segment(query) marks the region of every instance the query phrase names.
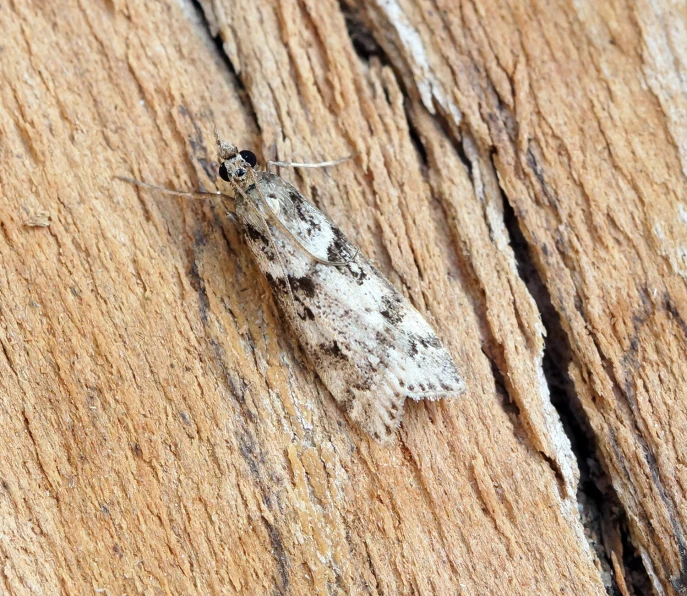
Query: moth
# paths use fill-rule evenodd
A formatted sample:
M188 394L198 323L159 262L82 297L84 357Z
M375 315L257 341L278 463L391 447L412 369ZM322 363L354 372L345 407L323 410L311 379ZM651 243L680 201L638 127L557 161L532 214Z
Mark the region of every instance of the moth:
M375 439L384 442L391 438L400 424L406 399L457 398L467 388L452 359L429 324L410 303L359 251L334 224L293 186L275 174L257 168L257 159L252 152L239 149L217 137L219 160L219 175L231 188L235 214L243 229L245 239L259 268L270 286L277 304L319 377L349 418ZM199 193L172 192L183 195Z

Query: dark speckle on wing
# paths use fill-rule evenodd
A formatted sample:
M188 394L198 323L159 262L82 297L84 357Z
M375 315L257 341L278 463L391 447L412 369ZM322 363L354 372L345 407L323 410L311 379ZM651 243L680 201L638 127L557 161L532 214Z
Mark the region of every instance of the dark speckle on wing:
M345 260L354 255L348 255L350 245L347 239L341 230L334 226L332 226L333 239L327 248L327 258L331 261L338 261Z
M265 272L265 277L276 296L280 299L283 308L291 308L295 306L298 316L303 320L314 320L315 317L313 312L308 306L303 303L299 294L312 298L315 293L315 287L311 279L306 277L297 278L293 276L286 278L273 276L270 272ZM289 286L296 302L295 305L289 295Z
M411 358L415 357L418 353L417 343L413 338L409 341L407 353Z
M352 385L352 388L362 392L365 391L369 391L372 387L370 376L369 375L362 378L356 383Z
M319 221L313 216L312 207L307 203L305 198L294 190L289 191L289 197L291 200L299 221L306 224L308 230L312 233L313 230L319 230L321 229Z
M375 334L375 339L378 345L382 346L386 348L391 348L392 344L389 337L385 334L378 330Z
M288 292L286 279L282 277L275 277L271 274L269 272L265 272L265 277L269 284L272 289L280 294L283 294Z
M394 325L398 324L403 320L404 316L402 305L402 300L400 295L394 293L383 296L382 301L384 307L379 313L388 320L390 324Z
M298 310L298 316L303 320L314 320L315 318L313 311L307 306L301 304L300 308Z
M426 336L421 336L417 335L416 338L418 342L425 348L429 348L430 347L436 349L440 349L441 345L439 340L436 336L432 335Z
M363 284L368 276L364 269L357 264L354 260L348 264L346 268L352 277L360 287Z
M343 353L337 341L334 341L330 343L322 343L318 346L321 352L333 358L345 361L348 360L348 356Z
M249 223L245 223L244 227L246 235L253 241L261 243L264 246L268 246L269 243L267 237L258 229Z
M315 294L315 285L313 281L310 277L298 277L290 276L288 277L292 290L295 294L302 293L309 298L312 298Z

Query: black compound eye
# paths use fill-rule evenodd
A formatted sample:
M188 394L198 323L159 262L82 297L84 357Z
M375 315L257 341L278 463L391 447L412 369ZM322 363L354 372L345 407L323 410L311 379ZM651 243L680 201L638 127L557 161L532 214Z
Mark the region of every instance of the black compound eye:
M228 182L230 181L229 174L227 170L226 163L224 162L220 165L219 170L219 174L222 179Z
M248 150L243 150L239 152L241 156L251 167L255 167L257 162L257 159L254 153Z

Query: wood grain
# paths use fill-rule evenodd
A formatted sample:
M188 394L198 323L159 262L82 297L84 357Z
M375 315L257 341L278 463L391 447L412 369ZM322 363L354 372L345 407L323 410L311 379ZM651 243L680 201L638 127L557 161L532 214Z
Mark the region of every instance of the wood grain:
M657 593L687 592L684 489L686 477L681 455L686 425L683 384L685 355L685 209L687 158L685 151L685 6L671 3L614 3L599 8L596 3L464 4L462 13L442 11L441 5L381 3L371 4L365 18L402 72L400 55L408 64L402 77L427 109L439 112L462 137L462 144L477 144L489 169L489 156L559 316L572 352L570 373L601 458L630 522L632 534ZM424 55L413 53L419 38Z
M226 593L639 594L645 578L658 594L681 594L687 589L685 542L685 401L687 162L685 9L676 3L460 2L417 0L283 0L239 5L229 0L161 2L11 2L0 9L0 152L0 346L0 544L3 593L222 594ZM431 321L459 364L470 389L459 402L409 405L397 439L387 448L374 443L349 424L298 349L221 201L189 201L138 189L113 178L124 174L173 188L217 188L214 130L264 159L316 161L357 154L335 169L281 172L336 222ZM577 419L562 421L551 400L561 399L545 364L558 349L569 354L570 393ZM598 460L599 523L580 486L581 451ZM563 422L584 429L592 445L573 450ZM526 275L525 256L537 267Z

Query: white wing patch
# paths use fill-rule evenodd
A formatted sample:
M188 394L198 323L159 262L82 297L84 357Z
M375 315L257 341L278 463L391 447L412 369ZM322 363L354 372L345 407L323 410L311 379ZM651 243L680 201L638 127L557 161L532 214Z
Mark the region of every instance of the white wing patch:
M384 441L391 437L400 423L406 398L418 399L456 398L465 391L465 385L448 353L442 346L434 331L416 309L350 243L339 229L287 182L270 173L255 171L257 185L247 183L242 195L237 196L236 212L244 227L246 238L259 266L272 288L277 301L321 379L348 416L377 440ZM298 240L300 246L273 220L275 216ZM339 267L316 261L347 262Z

